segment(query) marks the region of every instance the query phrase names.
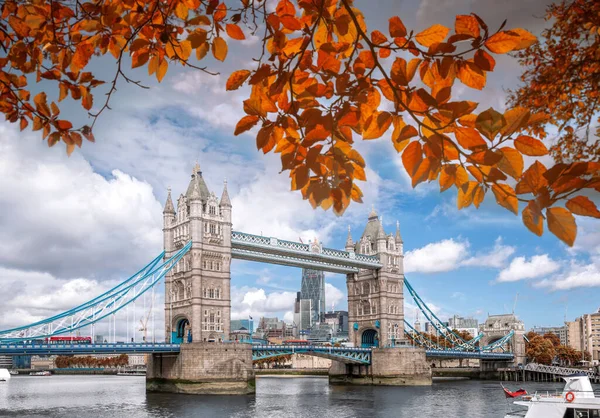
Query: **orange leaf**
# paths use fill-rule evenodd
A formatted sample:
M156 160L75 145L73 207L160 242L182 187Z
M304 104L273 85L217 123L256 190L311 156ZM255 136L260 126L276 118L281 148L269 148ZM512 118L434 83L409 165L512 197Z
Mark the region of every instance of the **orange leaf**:
M518 180L521 176L523 172L524 164L523 158L521 153L512 148L508 147L499 148L502 153L502 159L497 163L498 168L515 179Z
M412 178L422 160L422 150L421 145L418 141L414 141L407 146L402 155L402 161L405 168L408 173Z
M90 59L94 52L94 46L90 43L81 43L77 45L75 53L74 53L71 61L70 68L73 73L77 73L87 65Z
M526 30L520 28L510 29L510 32L518 34L520 39L518 45L513 50L518 50L525 49L537 42L537 37L532 34Z
M375 139L381 137L388 129L392 122L392 115L388 112L379 112L381 113L374 112L367 122L367 128L363 132L363 139L366 140L371 139Z
M479 37L480 33L479 23L475 17L470 15L457 15L455 23L455 32L458 34L464 34L469 35L475 38Z
M56 123L57 128L60 130L68 130L72 128L73 126L71 122L66 120L57 120Z
M474 56L474 63L480 68L485 71L493 71L495 67L495 61L493 57L485 51L481 49L476 52Z
M212 48L213 55L216 59L220 61L224 61L227 55L228 49L227 43L224 39L220 37L216 37L213 41Z
M238 135L246 131L247 131L256 125L259 120L259 117L254 115L247 115L242 118L237 124L235 128L234 135Z
M547 170L545 166L541 163L539 161L535 161L523 174L521 180L517 183L516 188L517 194L533 193L537 195L539 189L548 185L548 183L544 175Z
M486 81L486 74L483 70L473 63L468 61L466 61L459 64L458 68L459 68L457 76L463 84L475 89L481 90L485 87Z
M520 36L516 34L511 34L505 31L501 31L493 35L485 42L485 46L493 53L502 54L509 52L515 49L520 44L521 40Z
M440 193L446 190L455 184L456 176L455 178L456 170L456 165L447 165L442 168L439 179L440 187Z
M478 115L475 124L476 128L492 142L498 132L506 125L506 121L503 115L491 108Z
M470 206L473 201L473 194L478 183L474 181L470 181L466 183L459 187L457 197L457 206L459 210L465 207Z
M530 201L527 206L522 213L522 219L525 226L532 232L538 236L542 236L543 232L543 219L539 210L536 205L534 201Z
M444 26L439 24L435 24L429 28L419 33L415 37L416 41L423 46L428 47L435 43L439 43L443 41L447 35L450 29Z
M526 126L530 116L530 111L524 108L520 107L516 107L506 111L504 114L504 117L506 121L506 126L501 129L500 132L503 136L509 136Z
M529 136L522 135L517 138L514 142L515 148L525 155L532 156L542 156L548 154L548 150L544 144L540 141L536 139Z
M596 218L600 218L600 212L597 208L595 204L589 198L585 196L576 196L568 201L565 206L574 214L582 216L588 216Z
M251 72L247 70L239 70L232 73L229 78L226 84L226 90L235 90L239 88L251 74Z
M512 212L516 215L518 214L518 201L516 197L515 192L513 188L506 184L492 184L492 190L498 204Z
M408 34L406 28L401 20L398 16L395 16L389 19L389 28L390 36L394 38L399 37L404 37Z
M165 75L168 69L168 64L167 60L163 58L160 62L156 72L156 76L158 81L161 82Z
M473 149L479 147L486 147L487 145L485 141L481 136L478 131L472 128L466 127L457 127L455 130L455 135L458 142L463 148L468 149Z
M548 227L551 232L569 246L573 246L577 232L577 228L575 219L569 210L559 207L555 207L551 208L548 208L546 214Z
M238 25L232 24L226 24L226 31L229 36L233 39L239 40L243 40L246 39L244 34L240 27Z
M146 50L146 52L138 53L139 54L134 54L132 58L132 68L136 68L145 65L149 58L149 54Z
M468 182L469 182L469 177L466 171L463 166L457 166L455 176L455 186L460 187Z

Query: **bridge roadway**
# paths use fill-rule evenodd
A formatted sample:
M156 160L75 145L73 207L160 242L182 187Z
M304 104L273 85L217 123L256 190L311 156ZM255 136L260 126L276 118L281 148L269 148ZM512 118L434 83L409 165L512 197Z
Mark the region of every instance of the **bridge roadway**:
M165 353L179 353L181 344L159 343L119 343L113 344L109 343L101 344L30 344L16 343L14 344L0 344L0 355L78 355L111 354ZM295 345L255 345L252 347L253 353L253 359L256 360L297 353L317 356L352 364L371 364L371 348L336 347L308 345L301 346ZM482 352L469 352L453 350L426 350L427 357L444 358L462 358L503 361L512 361L514 357L512 353Z

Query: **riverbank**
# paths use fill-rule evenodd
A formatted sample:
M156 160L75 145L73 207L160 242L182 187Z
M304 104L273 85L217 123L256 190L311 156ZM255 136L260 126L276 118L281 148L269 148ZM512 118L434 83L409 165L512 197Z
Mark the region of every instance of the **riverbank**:
M266 375L275 376L328 376L329 369L254 369L255 375L258 376L268 376Z
M48 369L52 374L59 375L116 375L120 371L116 369L92 368L65 368L59 369L56 368L52 369ZM29 375L30 372L36 372L43 371L40 369L17 369L19 375Z

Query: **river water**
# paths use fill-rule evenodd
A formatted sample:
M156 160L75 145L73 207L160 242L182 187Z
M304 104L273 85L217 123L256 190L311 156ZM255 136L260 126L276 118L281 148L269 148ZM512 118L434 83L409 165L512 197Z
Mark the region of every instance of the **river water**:
M47 377L15 376L8 382L0 382L0 417L31 417L68 418L91 417L98 418L237 417L316 417L320 418L367 417L503 418L507 404L499 382L471 381L453 381L437 382L429 387L412 387L330 386L326 377L256 377L256 396L207 396L145 393L145 377L121 376L53 376ZM559 383L504 383L513 390L521 386L529 390L555 390L564 387Z

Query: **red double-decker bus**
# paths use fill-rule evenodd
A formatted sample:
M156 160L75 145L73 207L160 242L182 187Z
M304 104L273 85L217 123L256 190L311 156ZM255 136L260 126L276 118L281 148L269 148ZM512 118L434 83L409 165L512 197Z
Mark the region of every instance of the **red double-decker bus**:
M54 337L46 338L45 341L48 344L91 344L92 342L91 337L75 336L60 336L58 337Z

